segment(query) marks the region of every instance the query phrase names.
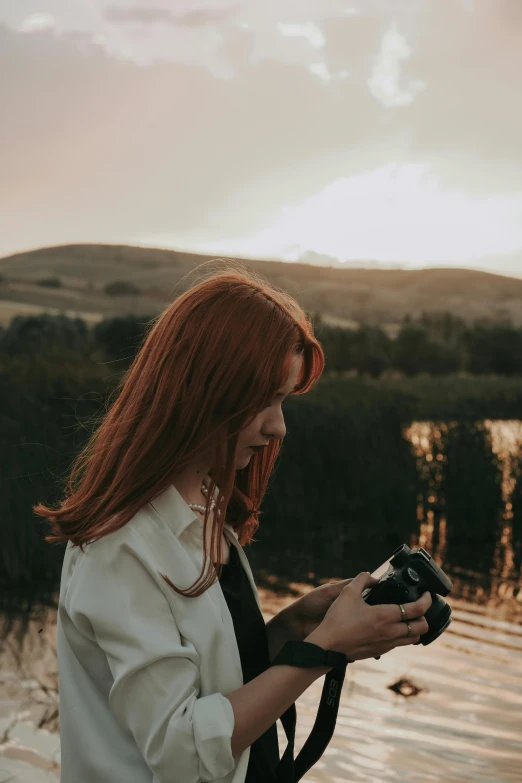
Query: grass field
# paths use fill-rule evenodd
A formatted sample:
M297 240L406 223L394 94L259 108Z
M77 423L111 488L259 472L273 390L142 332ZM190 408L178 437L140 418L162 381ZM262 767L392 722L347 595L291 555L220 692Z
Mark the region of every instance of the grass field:
M50 247L0 258L0 301L4 320L16 303L51 309L106 315L127 313L154 314L196 281L203 273L221 268L215 257L160 249L114 245L89 244ZM244 264L294 296L308 312L326 315L330 322L349 327L361 322L377 323L392 329L407 313L415 317L423 312L451 312L469 321L479 318L498 320L509 318L517 325L522 325L522 279L463 269L390 270L319 267L300 263L254 260L245 260ZM127 281L141 290L135 296L107 296L104 286L116 280ZM51 276L60 278L61 288L49 288L38 285L38 281Z

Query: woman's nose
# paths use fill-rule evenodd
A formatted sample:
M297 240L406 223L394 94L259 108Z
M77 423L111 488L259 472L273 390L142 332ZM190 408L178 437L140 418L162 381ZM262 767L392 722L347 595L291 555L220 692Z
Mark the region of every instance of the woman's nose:
M275 423L271 429L272 433L271 437L278 440L282 440L286 434L286 428L284 420L278 423Z

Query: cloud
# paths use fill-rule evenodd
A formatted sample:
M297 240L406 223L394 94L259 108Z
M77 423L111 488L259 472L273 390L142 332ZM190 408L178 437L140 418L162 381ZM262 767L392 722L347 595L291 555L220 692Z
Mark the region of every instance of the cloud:
M408 106L414 99L416 95L426 87L426 83L419 79L410 81L408 84L401 86L400 82L401 72L401 61L407 60L411 57L412 51L405 38L399 31L396 22L392 24L383 34L380 51L376 59L371 75L367 81L371 93L386 107Z
M135 6L131 7L115 5L111 5L102 12L105 18L114 23L126 23L147 24L163 23L188 27L198 27L221 22L230 18L239 7L239 4L222 7L211 6L191 9L188 3L181 7L175 5L171 8L163 7Z
M317 25L310 22L295 24L281 23L281 22L276 25L277 30L284 36L291 37L301 37L306 38L312 47L320 49L325 46L325 38L322 32Z
M20 32L28 33L41 30L52 29L55 25L55 20L52 14L48 13L33 13L26 17L22 22L19 28Z
M176 19L179 24L190 27L198 27L202 25L213 24L217 24L221 22L230 20L240 9L241 5L239 1L232 4L221 8L210 6L196 10L179 13L176 14Z
M316 62L309 65L308 67L310 72L316 75L323 81L327 83L331 80L331 75L329 72L325 63L320 62Z
M133 236L189 231L202 235L217 204L242 191L266 171L278 171L290 165L300 167L316 153L319 135L326 147L348 144L357 137L357 129L347 129L343 103L335 92L326 92L320 80L305 70L266 60L250 69L248 79L216 80L210 69L171 62L155 63L144 69L131 60L109 55L106 48L74 33L57 36L50 30L26 35L0 27L0 50L8 53L10 79L0 81L0 104L3 108L2 142L0 152L3 188L0 209L13 217L2 233L2 250L33 235L35 244L92 239L91 232L104 241ZM253 230L260 215L277 208L273 190L261 205L253 193L242 218L245 228ZM363 88L358 105L359 117L375 125L377 107ZM294 199L297 178L294 174L278 192ZM236 230L232 213L223 218L222 227Z
M0 233L3 249L33 236L36 243L83 240L124 241L130 237L191 234L193 240L253 234L277 220L281 206L300 204L338 180L374 170L395 159L435 166L442 190L465 191L475 197L518 190L522 179L522 108L518 75L522 70L522 48L519 44L521 14L509 0L477 1L474 14L456 4L419 1L415 15L408 0L357 0L349 4L357 13L346 14L346 0L280 0L276 3L245 0L240 5L224 0L155 0L132 7L130 0L92 0L87 4L61 0L17 0L16 4L0 4L0 46L9 78L0 81L2 208L10 223ZM113 22L103 14L109 7L139 14Z
M108 21L113 22L148 24L159 22L171 22L173 19L172 10L164 8L142 7L136 7L129 8L111 5L103 11L104 16Z

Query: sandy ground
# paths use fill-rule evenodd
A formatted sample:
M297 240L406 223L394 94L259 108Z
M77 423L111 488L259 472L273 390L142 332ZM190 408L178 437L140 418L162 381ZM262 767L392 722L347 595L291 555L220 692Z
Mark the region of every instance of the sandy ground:
M522 711L522 625L501 620L495 610L482 610L460 601L451 601L455 620L444 636L428 647L403 647L382 657L380 661L362 661L348 667L334 737L322 758L302 779L304 783L382 783L389 780L404 783L464 783L522 783L522 735L520 719ZM55 614L50 611L45 621L32 625L21 656L9 639L0 657L0 783L41 783L59 780L60 745L58 679L55 642ZM319 678L297 701L296 752L300 749L313 726L324 680ZM260 590L266 621L290 600ZM422 690L418 695L407 697L393 692L389 687L404 677ZM286 736L278 721L281 753L286 745Z

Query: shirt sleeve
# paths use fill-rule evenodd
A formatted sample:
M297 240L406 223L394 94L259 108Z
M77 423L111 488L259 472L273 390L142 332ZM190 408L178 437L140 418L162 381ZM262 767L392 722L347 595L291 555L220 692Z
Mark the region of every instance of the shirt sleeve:
M199 655L193 646L181 637L168 601L152 575L129 543L112 550L94 545L96 550L89 553L89 546L78 561L66 595L66 608L74 624L83 628L87 619L97 643L106 655L114 681L109 693L109 707L119 724L131 733L146 762L161 783L197 783L211 781L224 777L234 769L235 762L231 749L231 739L234 727L234 713L230 701L221 693L200 697ZM130 535L139 538L134 530Z

